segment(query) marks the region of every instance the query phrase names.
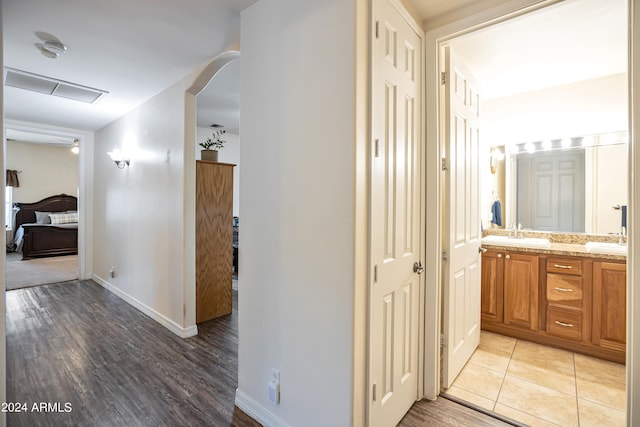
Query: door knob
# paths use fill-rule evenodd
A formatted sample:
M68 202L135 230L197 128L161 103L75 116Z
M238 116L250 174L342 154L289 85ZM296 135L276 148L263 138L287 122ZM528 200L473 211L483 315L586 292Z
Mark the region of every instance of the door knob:
M425 269L424 268L421 263L421 262L418 261L413 264L413 272L419 274L423 273Z

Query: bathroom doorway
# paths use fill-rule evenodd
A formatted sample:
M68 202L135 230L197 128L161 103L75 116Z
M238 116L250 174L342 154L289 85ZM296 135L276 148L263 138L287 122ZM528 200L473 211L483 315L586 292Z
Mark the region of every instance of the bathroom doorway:
M585 231L594 234L606 234L617 231L599 227L598 213L605 203L598 193L598 170L604 176L611 166L599 170L598 161L604 157L596 150L607 150L607 135L621 135L619 144L624 146L628 118L627 59L627 2L623 0L603 4L592 0L582 0L571 2L561 2L499 24L453 39L449 43L479 80L481 93L480 116L483 121L480 158L481 196L480 216L484 230L517 227L521 217L518 213L517 170L513 165L517 158L516 150L568 150L571 145L594 152L585 155ZM606 420L607 425L625 425L625 365L490 332L483 331L478 348L446 393L480 407L532 425L577 425ZM496 223L493 207L497 194L503 194L501 224ZM503 168L504 183L499 183L491 171L495 168ZM627 159L614 162L614 171L627 164ZM621 214L608 205L609 215L616 218ZM584 55L582 62L572 62L581 51ZM628 198L623 196L618 204L626 204ZM599 61L594 67L589 62L590 58ZM615 42L605 42L610 37L617 38ZM603 46L602 57L597 46ZM554 52L560 56L552 58Z

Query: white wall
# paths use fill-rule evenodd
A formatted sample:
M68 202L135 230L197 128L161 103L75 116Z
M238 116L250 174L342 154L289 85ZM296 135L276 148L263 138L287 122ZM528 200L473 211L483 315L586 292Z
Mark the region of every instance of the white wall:
M46 197L63 193L71 195L78 196L78 155L71 152L69 147L61 147L42 144L25 143L12 141L6 141L6 168L21 171L18 176L21 186L13 189L13 201L18 202L24 202L29 203L38 201Z
M484 145L499 145L507 143L537 141L547 138L557 139L567 137L613 132L626 130L628 126L628 105L627 74L623 73L527 93L484 101L481 103L482 139Z
M95 183L94 188L94 273L98 281L146 312L164 317L156 318L177 333L189 334L189 328L195 329L195 325L186 321L195 301L185 301L183 273L184 233L184 185L185 91L194 79L189 76L126 115L96 132L94 150ZM119 170L106 153L116 148L131 150L131 165ZM109 278L109 267L115 267L115 278Z
M241 160L242 164L240 202L242 229L240 234L239 317L239 381L236 403L268 425L285 424L293 426L350 426L352 421L354 334L354 218L356 170L355 95L356 91L355 2L339 0L261 0L242 13ZM279 369L281 377L281 402L277 407L268 402L267 386L273 368Z
M235 164L233 177L234 181L233 194L233 216L240 216L239 209L240 173L240 139L239 135L227 132L223 138L226 142L224 146L219 152L218 161L226 163ZM196 130L196 159L200 160L201 147L197 144L206 140L207 138L212 136L212 129L208 128L198 127Z

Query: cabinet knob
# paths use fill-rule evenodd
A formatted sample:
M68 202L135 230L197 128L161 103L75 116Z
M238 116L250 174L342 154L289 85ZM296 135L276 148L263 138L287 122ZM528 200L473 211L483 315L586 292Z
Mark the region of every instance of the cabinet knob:
M505 259L510 259L511 258L510 255L507 254L505 257Z
M497 257L498 258L502 258L502 254L498 254Z

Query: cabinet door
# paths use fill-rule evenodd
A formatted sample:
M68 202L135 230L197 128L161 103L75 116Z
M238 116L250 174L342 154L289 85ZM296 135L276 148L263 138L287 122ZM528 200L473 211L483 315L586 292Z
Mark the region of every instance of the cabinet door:
M592 334L593 344L613 350L625 351L626 347L626 264L609 262L594 262L593 267L593 323Z
M484 322L502 323L503 319L503 279L504 275L503 270L503 254L493 251L487 251L482 254L481 275L481 317Z
M530 330L538 331L538 276L539 260L537 255L513 254L506 254L504 262L504 323L510 326L519 327Z
M232 223L233 213L233 165L203 161L196 161L196 168L196 322L201 323L225 315L232 314L232 271L233 249L232 245L233 235Z

